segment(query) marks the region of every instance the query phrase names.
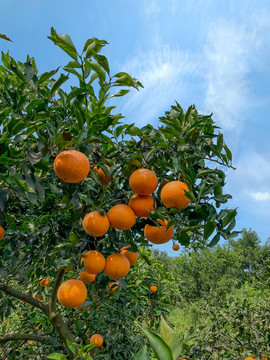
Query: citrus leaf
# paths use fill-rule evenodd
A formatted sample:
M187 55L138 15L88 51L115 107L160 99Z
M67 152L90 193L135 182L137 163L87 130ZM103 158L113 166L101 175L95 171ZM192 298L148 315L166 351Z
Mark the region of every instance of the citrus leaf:
M1 38L8 41L13 42L13 41L4 34L0 33L0 38Z
M49 359L60 360L64 360L68 357L66 355L57 353L54 353L46 357Z
M87 60L86 59L85 66L96 72L101 81L105 81L106 77L106 73L105 72L99 63Z
M63 50L75 60L77 60L77 52L75 47L69 35L61 35L57 34L57 33L53 27L51 29L51 36L48 36L49 39L53 41L55 45L59 46Z
M161 335L161 337L169 347L172 353L173 359L173 360L177 360L181 354L182 352L182 346L180 341L178 337L172 329L167 323L161 314L160 337Z
M169 347L162 339L159 335L149 330L143 329L142 330L147 338L158 360L174 360L172 354L172 353Z
M150 360L150 357L147 351L147 347L145 345L142 349L137 355L135 360Z
M213 221L208 221L204 226L204 239L208 239L214 231L216 227L216 223Z

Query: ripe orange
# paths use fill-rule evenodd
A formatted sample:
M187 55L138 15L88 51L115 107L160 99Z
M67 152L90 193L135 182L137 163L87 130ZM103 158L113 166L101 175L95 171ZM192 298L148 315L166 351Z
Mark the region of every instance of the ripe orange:
M174 244L172 248L173 248L174 251L178 251L180 248L181 247L177 244Z
M106 261L104 256L99 252L95 250L90 250L92 251L88 251L84 256L84 261L86 265L86 271L91 274L97 274L103 271L105 266Z
M98 175L102 184L102 185L106 185L110 182L111 178L110 170L109 166L105 165L108 170L109 174L109 177L107 178L105 173L104 172L101 168L97 168L97 166L94 167L93 170L95 173L98 173Z
M87 234L98 237L103 236L109 229L110 225L108 217L106 215L102 215L99 211L94 211L89 213L84 217L83 222L83 227Z
M161 224L160 228L157 226L152 226L148 224L145 225L144 232L145 236L148 240L149 241L155 244L163 244L167 242L172 238L173 234L173 226L169 227L166 231L167 220L165 220L165 222L161 220L156 220Z
M141 168L142 169L138 169L132 173L129 179L129 184L132 190L136 193L140 195L149 195L153 193L156 189L158 184L158 180L156 175L152 171L147 169Z
M82 153L76 150L65 150L57 155L54 162L54 170L57 176L64 181L70 183L76 183L81 181L86 178L89 172L90 168L90 164L88 158Z
M35 294L34 299L39 300L40 300L40 295L36 295Z
M64 306L69 308L81 306L84 302L86 300L87 294L87 290L85 284L80 280L71 279L62 283L59 288L57 292L57 297L59 302Z
M110 255L106 258L106 263L104 271L107 276L113 279L118 279L123 277L127 275L130 269L130 265L129 261L124 255L117 253Z
M90 343L93 344L94 344L98 347L100 347L103 343L103 337L99 334L94 334L90 339Z
M42 287L49 286L50 282L49 282L48 278L45 278L40 281L40 286Z
M92 274L86 271L82 271L80 274L80 280L84 282L85 284L89 284L95 281L96 275L97 274Z
M152 293L156 293L158 289L157 290L157 286L153 285L152 284L149 288L151 292Z
M119 281L115 281L117 282L110 282L109 285L109 293L113 293L118 287L119 289L119 286L115 286L119 284Z
M184 190L190 191L189 190L188 186L184 183L179 181L172 181L168 183L167 183L162 189L160 194L162 203L167 207L170 208L184 209L190 202L190 199L186 198Z
M246 360L256 360L252 357L248 357L246 358L244 359Z
M2 240L4 238L5 234L5 230L1 225L0 228L0 240Z
M119 204L114 206L109 210L107 215L111 226L116 229L123 230L127 230L131 228L134 224L136 219L133 210L128 206L123 204Z
M131 251L125 250L128 248L130 248L130 246L125 246L121 248L120 253L126 257L129 261L131 266L137 263L138 259L138 255L139 256L137 252L136 253Z
M149 195L141 195L135 194L137 195L133 195L129 201L128 205L134 212L136 216L141 217L148 217L150 216L149 211L153 211L155 208L155 201L153 197Z

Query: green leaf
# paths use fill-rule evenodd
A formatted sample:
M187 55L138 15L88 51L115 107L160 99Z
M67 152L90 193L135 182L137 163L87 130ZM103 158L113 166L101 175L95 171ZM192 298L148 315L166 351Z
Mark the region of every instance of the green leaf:
M38 82L40 84L44 83L46 81L51 78L51 77L57 73L60 67L57 68L57 69L47 72L44 73L39 77Z
M88 39L85 43L83 50L84 53L86 50L86 58L89 58L97 54L101 49L101 48L107 44L108 44L108 42L104 40L100 40L94 37L95 38Z
M32 80L35 85L38 81L37 76L36 76L34 68L31 64L26 62L25 64L24 62L25 71L27 80L30 82L30 80L31 82Z
M145 345L139 352L137 355L135 360L150 360L150 357L147 351L147 347Z
M219 133L219 135L217 137L217 151L220 153L222 149L223 145L223 134Z
M104 82L106 78L106 74L104 70L103 69L100 64L92 61L86 60L85 65L87 67L96 72L101 81L103 81Z
M115 97L120 97L125 95L129 92L131 91L127 89L121 89L120 91L110 96L110 98Z
M188 190L190 191L184 190L186 197L192 201L194 203L196 203L196 199L192 191Z
M51 89L51 94L54 95L55 95L57 91L64 82L68 80L69 76L67 75L61 74L59 78L55 81Z
M142 132L140 128L133 126L129 127L128 127L125 132L127 134L133 136L137 136L142 135Z
M190 237L187 233L187 232L183 230L179 233L181 234L177 237L177 239L180 243L180 244L184 246L188 246L190 243Z
M42 154L41 152L37 153L35 153L31 148L26 154L26 155L28 159L31 163L33 165L37 163L41 160Z
M52 354L48 356L47 357L47 358L57 360L63 360L67 359L67 356L63 354L55 353Z
M71 352L75 354L76 352L76 348L74 344L68 339L66 339L67 346Z
M77 61L77 52L75 47L69 35L61 35L57 34L54 28L52 26L51 31L51 36L48 36L48 38L54 42L54 44L58 46L68 54L75 60Z
M220 238L220 234L218 232L213 238L208 245L208 247L212 247L214 246L219 242Z
M160 335L161 337L169 347L172 353L173 359L173 360L177 360L181 354L182 352L182 345L178 337L172 329L167 323L163 317L164 316L161 316Z
M216 227L216 223L213 221L208 221L204 226L204 239L208 239L214 231Z
M94 56L97 61L108 74L109 76L110 72L109 66L107 58L103 55L96 55Z
M147 338L154 352L158 359L159 360L174 360L172 354L172 353L168 345L163 341L159 335L149 330L143 329L142 330Z
M119 73L113 76L117 78L117 80L115 80L116 85L129 86L131 86L137 88L137 87L132 78L129 74L122 72Z
M222 221L223 227L227 227L225 226L230 223L233 218L235 218L235 217L237 213L236 209L232 209L234 210L228 210L227 214Z
M228 160L232 161L232 154L230 150L227 146L228 145L224 144L224 147Z
M13 42L13 41L4 34L0 33L0 38L1 38L8 41Z

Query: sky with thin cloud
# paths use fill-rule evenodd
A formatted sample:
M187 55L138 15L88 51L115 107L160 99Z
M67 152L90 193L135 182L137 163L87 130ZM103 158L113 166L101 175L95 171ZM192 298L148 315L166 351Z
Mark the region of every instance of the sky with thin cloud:
M114 103L123 114L126 122L142 126L148 123L157 126L159 117L174 104L175 100L185 109L193 103L201 113L208 114L212 112L216 124L221 127L225 141L233 153L233 164L238 170L226 170L227 178L226 189L233 197L227 207L238 207L237 225L235 229L250 228L257 232L263 243L270 235L269 221L270 217L270 115L269 111L270 93L270 0L130 0L81 0L77 2L69 0L61 1L43 0L0 0L0 31L15 40L12 44L1 41L1 50L10 52L15 58L23 61L28 53L35 58L41 72L50 70L66 63L69 59L47 39L52 25L60 34L68 33L78 48L82 48L86 39L94 36L108 41L110 45L104 48L104 54L108 57L112 73L127 71L134 77L138 78L145 87L139 91L131 91L124 99L115 99ZM168 249L165 244L162 249Z

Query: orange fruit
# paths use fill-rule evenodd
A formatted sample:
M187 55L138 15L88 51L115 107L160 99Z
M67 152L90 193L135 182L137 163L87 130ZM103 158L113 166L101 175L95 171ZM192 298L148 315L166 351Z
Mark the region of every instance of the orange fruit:
M59 288L57 292L57 297L59 302L64 306L69 308L81 306L84 302L86 300L87 294L87 290L85 284L80 280L71 279L62 283Z
M172 181L168 183L162 188L162 189L160 194L162 203L168 208L173 208L182 209L186 207L190 203L190 199L188 199L185 195L185 194L184 190L189 191L189 190L188 186L184 183L179 181Z
M88 251L84 256L84 261L86 265L86 271L91 274L97 274L103 271L105 266L106 261L104 256L99 252L95 250L90 250L92 251Z
M5 230L1 225L0 228L0 240L2 240L4 238L5 234Z
M111 226L116 229L123 230L127 230L131 228L134 224L136 219L133 210L128 206L123 204L119 204L114 206L109 210L107 215Z
M136 253L131 251L125 250L128 248L130 248L130 246L125 246L121 248L120 253L126 257L129 261L131 266L137 263L138 259L138 255L139 256L137 252Z
M102 184L102 185L106 185L110 182L111 178L110 170L109 166L105 165L108 170L109 174L109 177L107 178L105 173L104 172L101 168L97 168L97 166L94 167L93 170L95 173L98 173L98 175Z
M90 339L90 344L94 344L98 347L100 347L103 343L103 337L99 334L94 334Z
M252 357L248 357L246 358L244 359L246 360L256 360Z
M50 282L49 282L48 278L45 278L40 281L40 286L42 287L49 286Z
M119 286L115 286L119 284L119 281L115 281L117 282L110 282L109 285L109 293L113 293L118 287L119 289Z
M152 293L156 293L158 289L157 290L157 286L153 285L152 284L149 288L151 292Z
M106 258L106 263L104 271L107 276L114 279L118 279L123 277L127 275L130 269L130 265L129 261L124 255L117 253L110 255Z
M76 150L65 150L57 155L54 162L54 170L57 176L64 181L70 183L76 183L81 181L86 178L89 172L90 168L90 164L88 158L82 153Z
M140 195L149 195L153 193L156 189L158 184L158 180L156 175L152 171L147 169L141 168L142 169L138 169L132 173L129 179L129 184L132 190L136 193Z
M40 295L36 295L35 294L34 299L39 300L40 300Z
M134 212L136 216L141 217L148 217L150 216L149 211L154 211L155 207L155 201L153 197L149 195L141 195L135 194L137 195L133 195L129 201L128 205Z
M85 284L89 284L93 282L94 282L95 278L96 278L96 274L90 274L90 273L86 271L82 271L80 274L80 280L84 282Z
M94 211L89 213L84 217L83 222L83 227L87 234L97 237L104 236L102 235L106 234L109 229L110 225L108 217L104 215L97 211Z
M181 247L177 244L173 244L172 250L173 248L174 251L178 251L180 248Z
M157 226L152 226L148 224L145 225L144 232L145 236L149 242L156 244L163 244L167 242L172 238L173 234L173 226L169 227L166 231L167 220L164 221L160 220L156 220L161 224L160 228Z

